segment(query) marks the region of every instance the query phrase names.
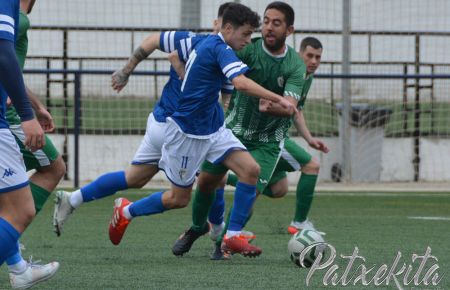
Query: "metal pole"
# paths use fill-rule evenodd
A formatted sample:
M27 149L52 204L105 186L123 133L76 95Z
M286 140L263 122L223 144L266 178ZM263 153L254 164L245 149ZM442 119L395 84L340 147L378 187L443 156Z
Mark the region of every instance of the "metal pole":
M342 158L343 180L347 182L351 181L352 172L351 171L351 123L351 80L347 78L342 80L341 92L343 104L343 119L342 125L343 127L341 131L343 133L342 140ZM342 37L342 74L351 74L351 0L343 0L343 14Z
M81 77L80 73L76 73L74 80L75 89L74 110L74 187L77 188L79 187L79 141L81 118Z
M414 140L414 157L413 161L414 169L414 181L419 181L420 175L420 119L421 115L420 96L420 79L416 77L415 82L415 94L414 117L414 134L413 132ZM415 70L416 74L420 74L420 35L416 33L415 40Z
M68 152L68 125L69 127L68 118L69 118L68 113L69 104L68 99L68 93L67 88L68 82L67 73L63 73L63 117L64 138L62 158L67 166L69 161ZM68 68L68 30L64 28L63 33L63 69L65 72ZM66 180L68 180L68 174L66 171L64 178Z

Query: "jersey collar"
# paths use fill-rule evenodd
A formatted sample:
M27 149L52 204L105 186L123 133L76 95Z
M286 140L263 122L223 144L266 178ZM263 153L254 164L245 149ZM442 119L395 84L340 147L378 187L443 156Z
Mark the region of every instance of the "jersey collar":
M226 42L225 41L224 38L221 32L220 31L217 35L222 39L222 41Z
M288 51L288 45L285 44L285 49L283 53L279 55L275 55L270 52L266 47L264 43L264 39L261 43L262 43L262 47L265 52L269 55L275 58L281 58L285 57Z

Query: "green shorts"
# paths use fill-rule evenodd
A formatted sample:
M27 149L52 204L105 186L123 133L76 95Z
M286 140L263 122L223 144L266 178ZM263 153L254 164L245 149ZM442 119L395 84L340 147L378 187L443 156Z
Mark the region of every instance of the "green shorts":
M25 139L25 136L22 129L20 125L11 125L10 130L14 136L19 147L24 159L25 166L27 171L40 168L46 166L50 165L54 160L56 160L59 154L57 150L52 142L47 135L45 136L46 144L42 149L32 152L26 149L23 143Z
M248 151L260 166L260 173L257 184L257 191L261 194L268 185L274 171L281 156L281 149L283 145L283 142L280 143L276 142L271 143L253 142L243 142ZM205 161L202 166L201 170L207 172L211 174L224 174L228 169L222 164L213 164L209 162Z
M276 183L281 180L287 176L287 172L292 172L300 170L301 167L305 165L311 161L312 157L309 153L297 144L296 142L289 138L285 138L284 147L282 151L281 157L272 176L269 183L271 185Z

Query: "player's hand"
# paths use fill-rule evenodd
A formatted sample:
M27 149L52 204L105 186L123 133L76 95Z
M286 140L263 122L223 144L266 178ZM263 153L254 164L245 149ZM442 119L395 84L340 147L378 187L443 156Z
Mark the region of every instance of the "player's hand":
M298 111L296 107L290 102L286 99L282 98L278 104L288 111L289 115L293 115L294 113L298 113Z
M36 117L38 121L45 133L49 133L54 131L55 128L54 121L51 115L45 108L41 108L40 110L35 111L36 115Z
M33 152L37 150L42 148L45 144L45 140L44 133L40 125L36 119L32 119L32 120L22 122L21 124L23 131L25 135L25 139L24 144L26 148Z
M12 104L12 102L10 98L8 97L7 96L6 104L7 108L11 106Z
M273 106L273 102L265 99L259 99L259 111L263 113L268 112L271 107Z
M329 152L329 149L326 144L322 141L318 139L312 138L308 143L311 147L322 152L327 153Z
M126 85L128 81L130 75L122 70L124 69L120 69L118 70L112 74L111 84L112 88L118 92L120 92Z

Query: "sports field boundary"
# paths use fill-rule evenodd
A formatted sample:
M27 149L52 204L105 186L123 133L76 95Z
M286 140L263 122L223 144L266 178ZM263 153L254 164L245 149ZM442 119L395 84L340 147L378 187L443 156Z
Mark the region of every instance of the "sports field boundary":
M423 192L432 193L450 193L450 182L421 182L417 183L411 182L385 183L361 183L357 184L347 183L332 183L324 182L318 184L316 187L316 193L326 193L330 192L343 193L406 193L404 192L419 193ZM170 186L169 182L149 182L143 189L160 189L169 188ZM73 188L73 181L61 181L57 188ZM289 193L295 193L297 187L293 186L289 186ZM233 187L227 186L225 191L234 191ZM88 183L83 183L82 186L86 184Z

